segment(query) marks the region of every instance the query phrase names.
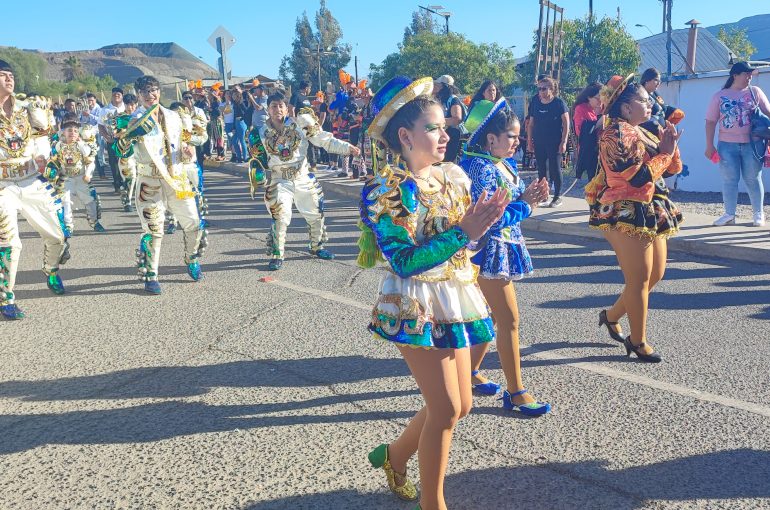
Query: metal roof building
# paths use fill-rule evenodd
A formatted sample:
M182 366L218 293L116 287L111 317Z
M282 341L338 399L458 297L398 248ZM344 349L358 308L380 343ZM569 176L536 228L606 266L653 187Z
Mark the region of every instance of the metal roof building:
M697 36L697 49L695 63L695 72L700 73L728 69L731 65L731 59L735 57L731 51L709 31L704 29L698 29ZM667 37L666 33L660 33L637 41L641 55L641 62L637 72L640 74L645 70L651 67L657 68L664 76L667 71L667 51L666 47ZM691 73L686 62L689 29L672 30L672 74L686 75Z

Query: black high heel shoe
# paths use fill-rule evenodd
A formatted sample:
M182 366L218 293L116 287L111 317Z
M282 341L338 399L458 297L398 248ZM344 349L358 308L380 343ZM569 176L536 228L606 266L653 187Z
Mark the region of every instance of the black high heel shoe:
M605 325L608 331L611 338L617 342L621 343L625 343L625 338L619 333L612 328L612 326L617 326L619 322L612 322L608 321L607 316L606 310L602 310L599 315L599 327Z
M631 341L631 336L629 335L623 342L626 349L626 354L629 358L632 352L636 354L640 361L652 363L658 363L662 361L662 359L660 355L654 352L650 354L645 354L642 350L645 345L645 341L638 345L633 345Z

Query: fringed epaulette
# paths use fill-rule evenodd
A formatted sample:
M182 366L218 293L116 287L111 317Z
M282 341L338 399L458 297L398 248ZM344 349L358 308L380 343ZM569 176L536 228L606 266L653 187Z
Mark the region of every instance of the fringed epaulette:
M388 215L393 223L404 228L413 236L416 226L415 214L417 209L417 183L403 171L387 165L367 182L362 191L360 210L361 219L359 226L361 233L358 243L359 251L357 262L360 267L371 268L384 259L377 243L376 236L373 229L383 215Z

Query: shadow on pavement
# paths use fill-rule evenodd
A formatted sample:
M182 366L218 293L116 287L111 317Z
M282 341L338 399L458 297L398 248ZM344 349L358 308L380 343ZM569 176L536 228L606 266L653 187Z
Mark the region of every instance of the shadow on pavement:
M13 415L0 416L0 429L4 431L0 444L0 455L21 452L49 444L103 444L152 442L182 436L213 432L223 432L259 428L330 423L346 423L386 420L412 417L414 411L394 412L362 412L331 414L327 411L320 414L297 413L289 416L263 416L264 413L281 412L294 409L306 409L309 404L305 401L281 404L227 405L210 405L203 402L168 401L107 410L87 411L73 411L57 414ZM316 405L321 406L339 404L369 398L385 398L411 393L405 391L337 396L310 400L310 406Z
M626 510L649 507L649 502L662 501L691 502L694 507L709 508L707 500L724 500L770 498L769 472L770 452L747 449L737 449L692 456L658 463L611 471L603 462L552 463L530 466L473 470L449 475L446 480L445 495L451 508L508 510L513 509L589 509ZM286 498L247 505L246 510L313 509L414 509L415 503L400 502L387 492L369 494L346 490Z
M87 376L35 381L9 381L0 383L0 398L19 398L26 401L45 401L99 399L172 398L180 398L204 395L214 388L225 388L292 387L297 388L351 383L387 377L410 376L408 369L402 358L390 358L378 359L359 356L336 357L283 360L249 360L202 366L145 367Z

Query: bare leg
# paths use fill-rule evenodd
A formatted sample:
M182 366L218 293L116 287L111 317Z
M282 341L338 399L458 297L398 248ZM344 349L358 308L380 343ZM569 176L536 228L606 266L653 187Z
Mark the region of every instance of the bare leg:
M616 230L609 230L604 233L614 250L624 276L625 286L622 293L622 302L625 307L631 329L631 337L637 345L646 341L646 323L648 307L649 285L653 263L653 240L633 237ZM652 348L648 344L643 352L648 354L652 352ZM614 314L618 312L613 309Z
M522 378L520 362L519 331L519 315L516 295L513 283L505 280L479 278L478 282L484 296L489 304L497 326L497 350L506 379L507 389L511 394L525 389ZM518 405L535 402L535 398L527 393L513 397L513 402Z
M491 342L486 342L484 343L475 345L470 347L471 365L471 371L478 371L488 351ZM487 378L480 374L473 376L471 380L472 384L483 384L489 381Z
M414 439L419 428L417 447L420 469L421 497L420 503L422 510L446 510L443 492L443 485L454 428L458 420L469 413L472 403L470 376L470 349L436 349L426 350L407 347L399 347L425 400L426 406L419 411L398 439L389 446L391 464L395 470L403 472L407 460L414 451Z

